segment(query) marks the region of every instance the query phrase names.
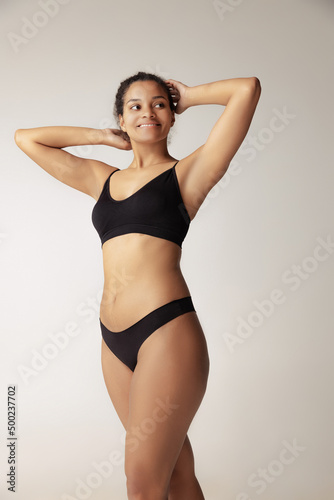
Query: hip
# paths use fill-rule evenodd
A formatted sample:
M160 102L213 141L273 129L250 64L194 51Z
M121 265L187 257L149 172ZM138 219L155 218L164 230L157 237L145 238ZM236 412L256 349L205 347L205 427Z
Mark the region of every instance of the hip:
M156 275L150 278L140 278L123 276L116 289L115 283L106 283L104 288L100 306L100 317L103 323L112 331L120 331L129 327L154 310L171 301L191 295L188 287L180 270L164 275Z

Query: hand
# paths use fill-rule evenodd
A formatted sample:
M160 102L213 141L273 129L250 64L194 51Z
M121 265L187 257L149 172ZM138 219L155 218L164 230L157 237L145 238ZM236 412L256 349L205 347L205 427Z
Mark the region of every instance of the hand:
M164 81L169 88L174 103L176 103L175 112L179 114L183 113L189 106L187 103L187 91L189 87L182 83L173 79L169 79Z
M106 128L107 129L102 129L103 135L103 144L123 150L131 150L132 148L131 142L129 141L128 137L122 130Z

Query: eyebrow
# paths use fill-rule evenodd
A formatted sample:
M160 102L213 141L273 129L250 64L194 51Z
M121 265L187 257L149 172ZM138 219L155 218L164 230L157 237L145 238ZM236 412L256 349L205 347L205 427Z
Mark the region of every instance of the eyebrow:
M141 101L141 99L131 99L125 104L128 104L130 102L134 102ZM162 98L166 100L168 100L163 96L153 96L152 99L153 100L158 98Z

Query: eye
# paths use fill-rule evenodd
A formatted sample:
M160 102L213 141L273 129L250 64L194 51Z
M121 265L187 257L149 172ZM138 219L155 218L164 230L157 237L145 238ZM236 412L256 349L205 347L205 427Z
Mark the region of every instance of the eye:
M158 103L154 106L159 106L164 107L164 103L162 102Z
M138 105L134 105L129 109L133 109L140 106L141 105L136 104Z

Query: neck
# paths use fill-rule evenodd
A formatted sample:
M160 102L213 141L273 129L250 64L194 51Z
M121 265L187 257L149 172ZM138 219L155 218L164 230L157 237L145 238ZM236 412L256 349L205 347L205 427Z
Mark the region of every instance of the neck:
M133 160L128 168L137 169L142 169L151 167L155 165L165 163L169 161L174 159L169 153L167 148L167 144L166 140L152 144L148 144L138 143L132 140L132 149L134 156Z

